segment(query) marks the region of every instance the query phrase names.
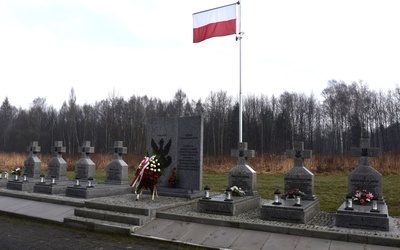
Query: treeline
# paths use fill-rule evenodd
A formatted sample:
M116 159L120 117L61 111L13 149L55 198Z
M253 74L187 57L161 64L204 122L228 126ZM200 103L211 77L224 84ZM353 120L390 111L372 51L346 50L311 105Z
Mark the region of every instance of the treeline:
M0 108L0 152L24 152L31 141L38 140L44 154L52 151L54 140L62 140L67 148L67 153L73 154L77 153L82 142L89 139L95 147L97 152L108 152L115 140L122 140L130 153L145 154L146 117L175 117L204 115L204 155L209 156L228 156L232 148L237 148L239 125L239 102L224 91L210 93L205 100L190 100L181 89L176 92L173 100L167 101L145 96L132 96L129 100L113 95L92 105L77 105L75 91L71 89L69 100L64 102L59 110L47 104L45 98L36 98L28 110L14 107L6 97ZM312 94L294 93L285 92L279 96L253 95L243 97L243 140L249 143L249 149L255 149L258 154L281 154L287 149L291 148L294 141L299 140L304 141L306 148L322 155L342 155L347 153L351 147L358 146L361 136L371 137L371 146L382 148L382 152L397 151L400 145L400 87L385 93L370 90L362 81L347 84L342 81L331 80L318 98Z

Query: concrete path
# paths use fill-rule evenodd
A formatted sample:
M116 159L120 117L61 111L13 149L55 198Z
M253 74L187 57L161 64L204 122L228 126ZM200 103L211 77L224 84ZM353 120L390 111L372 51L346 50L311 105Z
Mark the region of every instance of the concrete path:
M322 250L327 249L331 250L348 249L356 250L361 249L365 250L370 249L381 249L386 250L399 248L354 243L298 236L272 233L219 226L217 226L156 218L143 226L136 229L133 235L144 237L155 238L168 241L184 242L184 243L216 249L269 249L290 250L294 249L298 250L313 249ZM45 202L35 201L3 196L0 196L0 211L3 213L15 214L23 216L62 223L65 217L73 216L75 207L71 206L54 204Z
M210 225L162 219L157 218L135 231L134 234L171 241L182 242L189 244L216 249L236 249L251 250L255 249L300 250L312 249L319 250L338 250L342 249L361 250L378 249L383 250L396 249L400 248L363 244L322 239L264 232Z

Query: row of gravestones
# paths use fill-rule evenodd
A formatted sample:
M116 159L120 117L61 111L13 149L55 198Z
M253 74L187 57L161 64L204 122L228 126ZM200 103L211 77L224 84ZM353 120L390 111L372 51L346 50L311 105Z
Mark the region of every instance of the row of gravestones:
M281 199L277 191L273 200L261 204L261 199L256 189L256 172L247 163L247 159L254 156L254 150L247 150L247 143L243 142L239 144L238 150L232 150L232 156L238 157L238 164L229 171L228 182L228 187L240 187L247 195L232 198L231 189L221 194L210 197L208 190L202 191L203 126L203 119L200 115L195 117L165 118L152 118L148 120L146 131L146 139L147 151L151 152L153 146L158 142L158 151L164 151L166 146L163 142L168 142L168 155L173 163L166 170L157 187L159 195L164 195L191 198L202 198L198 200L197 207L198 212L235 216L251 209L261 208L261 218L265 220L284 221L299 223L308 223L320 210L319 200L314 193L314 175L304 165L304 159L311 158L312 154L311 150L304 150L303 142L296 142L293 149L286 152L287 156L294 159L294 167L284 176L284 190L301 190L305 196L292 199ZM350 194L354 194L356 190L367 190L373 193L379 199L374 209L367 206L352 204L351 199L347 199L337 211L335 218L336 226L343 227L369 229L389 231L388 212L382 193L382 176L369 165L368 158L377 154L377 149L370 148L369 139L362 139L360 149L352 149L354 156L360 157L360 165L349 175L348 184L348 190ZM107 166L105 185L88 186L89 177L94 176L95 167L89 156L94 150L88 141L81 148L83 157L76 163L75 170L76 184L63 186L64 190L58 190L63 185L55 185L40 183L34 186L38 190L49 193L64 192L69 196L86 198L130 192L130 188L127 184L127 165L121 160L121 155L126 153L126 148L122 147L122 142L116 142L114 149L115 156L114 163ZM36 164L35 155L38 151L37 143L33 143L30 148L30 153L33 157L25 162L25 171L35 178L40 172L37 168L28 166ZM177 187L171 188L168 184L168 180L173 168L177 169L180 178ZM49 177L56 175L61 181L65 176L63 167L53 171L49 161ZM61 158L61 153L66 151L58 141L55 147L57 159ZM85 185L76 182L80 180L86 181ZM7 187L13 185L8 182Z
M48 163L48 167L47 176L42 175L41 162L37 155L41 149L37 141L33 141L28 148L29 154L28 158L24 161L24 172L23 176L16 175L8 180L8 177L1 175L3 185L7 186L7 189L49 194L66 194L66 196L81 198L89 198L126 193L130 193L130 188L128 185L128 166L122 159L122 155L127 153L127 148L123 146L123 141L118 141L114 142L114 158L106 167L106 178L104 184L98 185L94 188L97 183L95 179L95 164L90 158L90 154L94 153L94 147L92 147L90 141L85 141L80 148L81 154L81 158L75 163L75 176L73 181L68 181L66 176L67 164L61 155L66 151L62 141L56 141L54 148L54 156Z

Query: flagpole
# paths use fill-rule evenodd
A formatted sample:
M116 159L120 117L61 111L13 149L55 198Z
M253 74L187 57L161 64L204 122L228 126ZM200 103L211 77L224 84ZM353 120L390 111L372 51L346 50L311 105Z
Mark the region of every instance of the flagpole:
M239 5L238 12L238 17L239 15L238 22L238 28L239 32L237 38L236 36L236 40L239 40L239 143L243 143L243 136L242 132L243 124L243 120L242 115L243 117L242 96L242 33L241 21L242 15L242 7L241 5L240 0L236 3Z
M241 45L242 35L244 34L241 30L241 2L240 0L236 3L239 5L238 8L238 32L239 30L238 35L235 39L239 40L239 143L242 143L242 117L243 113L242 106L242 67L241 63L242 59L242 51Z

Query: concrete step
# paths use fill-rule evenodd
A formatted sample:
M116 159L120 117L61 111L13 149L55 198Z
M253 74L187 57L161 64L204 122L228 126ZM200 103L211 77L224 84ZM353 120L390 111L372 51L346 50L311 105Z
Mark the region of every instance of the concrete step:
M78 216L71 216L64 218L64 224L73 227L92 231L108 233L112 233L125 235L129 235L140 226L129 225L129 224L113 222L96 219L80 217Z
M134 214L154 217L156 213L156 209L143 208L139 208L130 206L116 205L112 204L108 204L100 202L90 201L86 201L84 205L87 208L102 210L118 212L129 214Z
M74 212L74 215L78 217L88 218L106 221L120 223L124 223L124 224L141 226L151 220L149 216L127 213L97 209L90 208L84 207L86 208L76 208Z

